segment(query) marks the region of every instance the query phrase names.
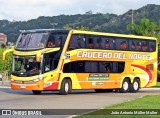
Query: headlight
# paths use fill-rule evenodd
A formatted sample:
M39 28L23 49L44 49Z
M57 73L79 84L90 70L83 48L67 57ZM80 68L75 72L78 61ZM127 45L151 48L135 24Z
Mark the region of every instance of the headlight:
M37 82L44 79L46 76L44 77L42 77L34 79L33 82Z
M38 82L39 80L39 78L33 80L34 82Z

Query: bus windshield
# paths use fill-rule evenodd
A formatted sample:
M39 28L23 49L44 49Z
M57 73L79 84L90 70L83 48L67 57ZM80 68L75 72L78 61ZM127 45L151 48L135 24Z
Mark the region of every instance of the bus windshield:
M36 62L36 58L34 57L22 57L14 56L13 59L12 74L15 75L24 76L28 76L40 74L41 71L40 66L40 62Z
M57 68L59 61L62 50L60 50L58 51L46 53L43 56L43 60L42 58L41 62L37 62L36 60L36 56L23 56L25 57L19 56L13 56L12 70L12 74L18 76L30 76L37 75L47 72L54 70Z

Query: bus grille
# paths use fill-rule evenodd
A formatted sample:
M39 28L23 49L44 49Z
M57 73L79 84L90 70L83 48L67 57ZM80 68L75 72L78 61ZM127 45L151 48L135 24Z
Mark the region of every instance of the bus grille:
M34 82L32 81L19 81L15 80L14 83L21 84L32 84Z

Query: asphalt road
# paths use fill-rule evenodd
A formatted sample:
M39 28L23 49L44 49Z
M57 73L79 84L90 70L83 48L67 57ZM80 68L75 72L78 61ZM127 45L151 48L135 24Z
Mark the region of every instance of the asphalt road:
M70 109L68 110L73 111L76 109L81 109L81 111L79 110L75 111L75 114L78 114L83 112L87 112L92 110L95 109L103 108L103 107L111 105L120 103L126 101L141 97L141 96L150 95L155 95L160 94L160 88L158 89L153 88L142 89L137 93L119 93L115 92L109 93L96 93L92 90L88 90L82 91L83 90L77 91L73 91L73 93L68 95L59 95L59 93L58 91L44 92L40 95L33 95L31 91L24 91L12 90L9 88L0 88L0 108L3 109ZM61 114L63 112L56 110L57 114ZM64 111L67 112L68 114L68 111Z

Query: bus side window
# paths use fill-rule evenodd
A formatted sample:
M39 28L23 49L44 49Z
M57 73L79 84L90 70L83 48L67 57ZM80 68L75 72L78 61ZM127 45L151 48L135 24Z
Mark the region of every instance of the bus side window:
M43 68L44 72L48 72L57 68L60 57L61 51L60 49L59 51L57 51L49 53L44 54L44 63Z
M93 48L97 49L101 49L102 48L101 45L101 38L100 37L96 37L95 40L95 47Z
M112 72L111 63L110 62L106 62L105 65L106 72Z
M137 51L141 51L141 41L140 40L136 42L136 49Z
M63 71L65 73L71 73L71 63L73 62L68 63L64 64Z
M103 72L101 73L106 72L105 63L103 62L99 62L99 68L98 68L100 73L101 72Z
M48 72L51 71L52 61L53 59L50 58L50 54L45 54L44 57L44 72Z
M147 41L142 41L142 51L146 52L147 50L148 52L148 46Z
M152 52L156 50L156 41L149 41L149 51Z
M52 48L50 47L55 47L55 36L54 35L50 35L47 43L47 47Z
M135 51L136 49L136 45L134 40L133 42L132 38L130 41L129 39L129 46L131 51Z
M94 48L94 42L92 37L87 37L86 42L86 44L87 48L92 49Z
M112 72L114 73L118 72L118 66L117 62L113 62L112 65L113 65Z
M59 47L63 46L62 45L63 36L61 35L59 35L57 41L57 46Z
M124 71L125 63L123 62L117 62L118 64L118 73L122 73Z
M106 39L105 42L105 49L110 49L110 44L108 39Z
M111 38L105 37L100 38L102 39L101 43L102 49L113 49L113 40ZM110 41L110 39L111 39L111 40Z
M76 73L78 68L77 67L78 62L76 61L74 62L72 62L71 65L71 71L72 73Z
M119 50L128 50L128 43L127 39L117 38L116 39L116 49Z
M77 73L78 71L78 66L77 68L78 62L76 61L75 61L68 63L64 64L63 71L65 73Z
M85 62L81 61L79 61L77 67L79 73L84 73L85 71Z
M81 48L85 48L85 37L81 35L78 35L77 38L78 47Z
M69 48L67 49L71 50L79 48L77 39L77 35L72 35L69 46Z
M112 72L115 73L122 73L124 71L125 63L126 62L112 62L113 66Z
M93 62L87 61L85 64L85 72L91 73L94 72L98 72L98 63L97 62Z
M128 48L127 47L126 41L122 41L120 47L120 49L124 50Z

